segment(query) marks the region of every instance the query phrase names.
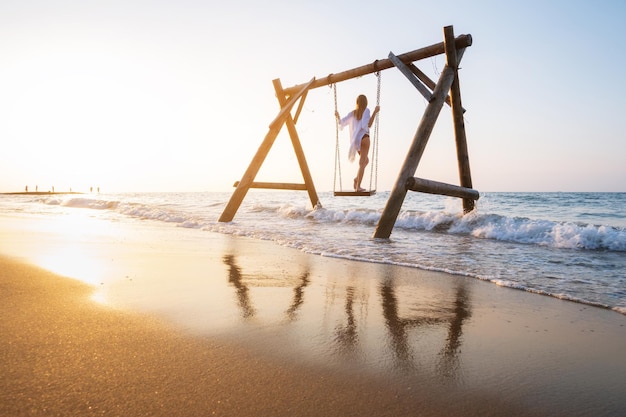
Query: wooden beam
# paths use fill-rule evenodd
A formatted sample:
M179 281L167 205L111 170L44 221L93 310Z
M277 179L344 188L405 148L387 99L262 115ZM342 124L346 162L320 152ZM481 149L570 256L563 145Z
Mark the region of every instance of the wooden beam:
M294 123L297 123L297 121L302 110L308 93L308 89L302 96L299 102L299 104L294 116L293 115L293 119Z
M413 85L422 95L429 103L432 98L432 93L415 75L407 65L403 63L400 59L391 52L389 54L389 59L396 67Z
M355 68L335 74L330 74L326 77L318 78L311 85L309 89L313 89L325 86L355 78L394 67L393 63L388 59L376 60L372 63ZM445 52L444 43L442 42L396 56L406 64L419 60L442 54ZM467 34L458 36L454 42L456 49L462 49L472 45L472 35ZM289 96L299 90L303 84L299 84L285 89L285 94Z
M479 198L479 192L476 190L445 183L413 177L410 177L406 183L406 189L413 191L455 197L467 199L478 200Z
M290 113L291 110L297 100L306 94L310 86L315 80L313 77L308 83L302 85L301 89L287 100L283 99L281 103L281 109L275 119L270 123L269 128L271 129L276 126L280 127ZM277 80L272 81L275 83Z
M296 155L311 203L313 208L320 207L321 206L307 162L295 125L294 121L289 112L285 122ZM284 94L280 80L276 78L273 82L276 93L276 96L282 107L289 102L286 102L287 98ZM308 88L304 90L303 94L306 94ZM316 79L313 78L309 84ZM293 97L288 100L291 101Z
M275 119L269 126L269 130L248 167L237 187L231 197L220 217L218 222L228 222L232 221L246 194L257 174L281 129L283 124L287 119L291 120L290 111L297 100L307 91L308 87L315 80L314 78L306 84L297 93L284 103L281 103L281 109Z
M411 72L417 76L419 80L423 82L431 90L433 90L435 86L435 82L431 80L428 76L412 63L407 65ZM460 60L465 50L466 49L462 49L458 51L458 58L460 62ZM448 106L451 106L450 96L446 96L445 101ZM463 107L462 111L465 113L466 111Z
M433 99L430 101L425 110L404 162L376 228L373 237L388 239L391 233L407 192L406 187L406 183L409 178L414 176L416 170L439 114L442 108L447 94L454 80L455 73L454 69L446 65L433 92Z
M264 189L287 190L296 190L303 191L307 189L306 184L294 183L286 183L264 182L252 182L249 186L249 188ZM237 187L239 185L239 181L236 181L233 185L233 187Z
M472 183L468 152L462 105L461 100L460 84L458 74L459 59L456 48L447 46L454 41L453 26L448 26L444 28L444 37L447 65L453 68L455 74L453 82L450 89L450 95L453 121L454 127L460 183L462 187L472 189ZM463 198L463 212L468 213L474 209L474 199L470 198Z
M280 129L273 127L275 128L270 128L247 169L237 187L226 206L219 219L219 222L230 222L234 217L254 179L273 144L278 134Z

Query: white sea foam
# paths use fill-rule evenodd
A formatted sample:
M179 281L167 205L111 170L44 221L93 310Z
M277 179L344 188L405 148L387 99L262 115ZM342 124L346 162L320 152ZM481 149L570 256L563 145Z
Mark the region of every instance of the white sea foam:
M390 241L371 239L372 232L380 219L385 196L378 196L368 200L340 199L325 203L322 209L312 209L305 199L285 198L284 194L261 194L253 197L240 208L235 221L221 224L217 220L230 194L184 194L82 195L69 197L51 196L39 200L52 210L56 207L93 210L98 213L110 213L123 217L166 223L181 227L267 240L314 254L373 263L384 263L444 272L478 278L502 286L600 306L606 306L626 315L626 261L622 253L626 251L626 230L621 226L625 221L615 213L608 217L610 207L616 206L616 196L610 195L602 210L596 208L601 200L595 199L592 206L580 208L577 195L558 196L554 204L544 195L497 195L497 205L493 200L471 213L464 215L459 206L446 201L443 205L421 197L419 201L407 200L397 220ZM527 202L530 207L526 213L518 208ZM564 201L569 201L568 210L563 209ZM583 217L572 215L567 213L584 213ZM603 223L609 217L613 224Z

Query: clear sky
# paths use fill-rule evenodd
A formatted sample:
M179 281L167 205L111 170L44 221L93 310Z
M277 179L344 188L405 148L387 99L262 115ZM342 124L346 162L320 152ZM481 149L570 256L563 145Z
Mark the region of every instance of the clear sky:
M243 174L279 109L271 81L277 77L287 87L386 58L391 50L397 55L443 41L443 27L452 24L456 35L471 34L474 40L461 62L460 79L473 184L480 191L626 191L626 83L624 79L626 64L626 4L622 1L443 1L288 1L112 0L108 1L2 0L0 6L0 192L19 191L28 188L85 191L91 186L107 191L228 191ZM382 72L378 190L391 189L427 103L396 68ZM310 91L297 127L318 192L333 189L335 137L332 89L325 87ZM444 106L416 176L459 184L450 110ZM284 128L256 181L303 182L288 136ZM342 115L353 108L357 93L365 93L373 106L377 79L372 75L338 84L339 111ZM444 56L415 63L435 80L445 64ZM342 161L343 187L348 187L357 165ZM347 155L348 132L341 132L342 153Z

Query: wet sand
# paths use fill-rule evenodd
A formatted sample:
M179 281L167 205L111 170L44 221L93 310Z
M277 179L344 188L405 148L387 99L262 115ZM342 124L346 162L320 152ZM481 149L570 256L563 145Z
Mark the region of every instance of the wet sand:
M459 410L418 391L404 392L397 387L358 373L331 372L258 355L244 346L220 340L190 336L155 318L100 306L88 299L93 290L89 286L7 258L0 258L2 298L0 361L0 416L50 416L104 415L123 416L318 416L413 415L417 409L420 415L448 415ZM484 404L476 409L484 411Z
M137 229L111 240L99 237L43 235L39 224L18 234L3 226L0 238L12 246L0 245L0 271L0 415L227 416L573 416L626 416L626 317L615 312L505 288L467 278L388 265L375 265L310 255L269 243L222 235L175 230ZM32 265L38 259L25 254L50 251L54 258L78 242L85 265L66 278ZM89 285L76 279L96 270L101 273Z

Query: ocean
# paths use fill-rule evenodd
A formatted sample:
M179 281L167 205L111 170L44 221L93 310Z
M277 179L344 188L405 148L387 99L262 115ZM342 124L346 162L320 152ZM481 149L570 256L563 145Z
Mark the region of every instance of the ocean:
M175 227L194 229L194 233L221 233L258 239L319 256L342 258L375 264L390 264L449 273L537 294L605 308L626 315L626 193L527 193L491 192L483 193L473 212L463 216L460 199L417 193L408 193L390 239L374 239L372 235L388 197L389 192L381 192L371 197L335 197L330 193L319 193L322 208L312 209L306 192L290 191L250 190L231 223L219 223L218 219L230 197L231 192L177 193L142 193L23 195L0 195L0 213L7 216L50 217L67 216L78 211L111 222L142 222L152 228Z
M417 193L408 193L390 239L374 239L372 235L388 197L389 192L381 192L371 197L335 197L330 193L319 193L322 208L312 209L306 192L250 190L232 222L222 223L217 221L232 193L145 193L38 195L4 195L0 197L0 209L5 215L36 216L67 216L78 210L111 222L132 222L150 220L152 227L180 227L194 229L199 233L221 233L260 239L315 255L348 259L369 263L393 264L465 276L520 290L610 309L626 315L626 193L517 193L495 192L482 194L473 212L463 216L460 199Z

